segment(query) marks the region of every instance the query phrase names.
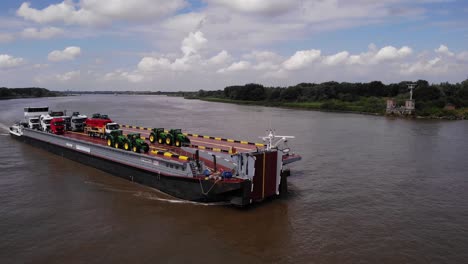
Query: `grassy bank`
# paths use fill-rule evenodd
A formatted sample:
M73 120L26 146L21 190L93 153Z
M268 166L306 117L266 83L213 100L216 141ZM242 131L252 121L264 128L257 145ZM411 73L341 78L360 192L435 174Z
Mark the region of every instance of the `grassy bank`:
M360 100L353 102L348 102L336 100L328 100L312 102L281 102L259 101L236 100L223 98L209 97L200 97L196 98L192 97L190 99L197 99L205 101L236 104L245 105L252 105L274 107L292 108L299 109L334 112L339 112L378 115L385 115L386 99L382 98L361 98ZM468 120L468 108L464 108L453 110L447 110L439 108L432 108L430 109L425 109L422 111L416 111L415 118L422 119L438 119L459 120L463 119Z

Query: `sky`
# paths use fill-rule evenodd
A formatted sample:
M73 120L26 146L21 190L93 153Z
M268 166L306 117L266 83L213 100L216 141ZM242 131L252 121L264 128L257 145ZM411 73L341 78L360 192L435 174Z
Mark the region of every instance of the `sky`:
M304 82L319 83L328 81L351 82L366 82L377 80L387 83L425 79L432 83L447 82L455 83L468 79L468 0L288 0L131 0L39 0L30 2L2 0L0 4L0 87L43 87L52 90L75 90L79 91L100 90L187 91L222 89L226 86L257 83L269 86L287 86Z

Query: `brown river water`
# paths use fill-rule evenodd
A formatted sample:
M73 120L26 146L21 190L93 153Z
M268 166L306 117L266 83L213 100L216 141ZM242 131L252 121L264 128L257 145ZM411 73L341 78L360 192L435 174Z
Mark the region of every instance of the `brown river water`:
M9 100L0 102L0 263L339 263L468 263L468 121L429 121L394 119L373 116L296 110L215 103L160 96L139 96L88 95L71 97ZM23 116L23 106L46 106L56 110L79 111L88 115L97 112L106 113L119 123L151 127L179 128L194 133L255 141L271 126L279 134L297 136L289 142L291 149L302 155L303 160L292 165L288 197L271 201L248 209L239 209L223 205L204 205L180 202L150 189L11 139L5 128Z

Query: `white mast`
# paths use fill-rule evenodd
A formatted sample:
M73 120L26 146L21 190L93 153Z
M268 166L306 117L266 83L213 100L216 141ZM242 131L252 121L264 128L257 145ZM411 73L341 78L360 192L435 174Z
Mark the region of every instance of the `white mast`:
M410 91L410 100L412 100L413 92L414 87L415 89L416 84L412 83L410 83L408 84L408 88Z

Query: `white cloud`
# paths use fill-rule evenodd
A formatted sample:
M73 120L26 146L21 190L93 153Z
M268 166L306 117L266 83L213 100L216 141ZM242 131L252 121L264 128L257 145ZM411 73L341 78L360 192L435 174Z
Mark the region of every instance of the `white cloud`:
M468 61L468 51L465 51L458 53L456 57L457 57L458 60L464 61Z
M271 51L258 51L256 50L242 56L242 58L246 59L251 60L256 63L251 67L255 70L260 71L274 71L279 69L281 63L284 59L279 55Z
M313 62L319 59L321 54L321 50L312 49L310 50L297 51L296 53L283 63L283 67L288 70L298 70L302 69L306 67Z
M374 58L375 58L376 61L381 61L392 60L405 57L411 54L412 53L412 49L406 46L402 47L403 48L397 49L392 46L386 46L378 51Z
M10 42L14 40L14 36L12 34L8 33L0 33L0 43L5 43Z
M273 52L269 51L258 51L256 50L249 53L242 56L242 57L246 59L250 59L255 60L259 62L270 61L277 61L283 59L279 55Z
M105 74L104 78L103 79L107 81L116 81L125 80L129 82L136 83L138 83L144 81L144 77L143 75L136 72L131 72L120 70L116 70L116 71Z
M55 50L49 53L48 56L48 60L51 61L57 62L58 61L72 60L74 59L81 54L81 50L80 47L73 46L65 48L63 51L57 50Z
M26 28L22 31L21 35L23 38L38 39L47 39L55 37L60 35L63 34L63 30L59 28L53 27L47 27L45 28L40 29L34 28Z
M0 54L0 69L4 69L13 68L21 65L24 64L25 60L22 58L18 58L11 56L7 54Z
M33 68L38 69L43 69L49 67L49 64L35 64L34 63Z
M299 1L295 0L283 1L285 0L207 0L208 2L219 5L224 6L230 9L241 12L250 13L258 13L270 15L275 15L285 13L299 4Z
M38 76L35 77L34 80L37 83L44 84L63 83L65 82L72 83L80 80L81 72L80 70L73 70L75 71L70 71L62 73L52 74L42 74Z
M207 39L205 38L204 37L202 31L198 31L194 33L190 32L188 36L182 41L182 45L181 49L185 56L188 56L196 53L207 43Z
M207 60L209 64L218 65L227 63L232 60L232 56L225 50L222 51L216 55Z
M447 69L446 65L441 65L441 58L437 57L427 61L418 61L412 64L403 64L401 68L401 73L406 75L419 74L425 74L438 72L438 73L446 71Z
M449 50L447 46L442 44L442 45L439 46L439 48L435 49L435 52L442 55L449 56L454 56L454 53Z
M377 64L385 62L390 62L410 56L413 52L411 48L407 46L404 46L399 49L392 46L386 46L378 50L374 44L370 44L368 48L370 49L366 52L358 54L350 55L347 61L348 64L356 65L354 64L362 65Z
M349 56L349 52L345 51L343 51L336 54L330 56L326 56L322 62L328 65L337 65L346 62Z
M182 57L176 58L173 62L165 56L161 56L157 57L153 56L144 56L138 64L138 69L145 72L155 71L162 70L185 71L189 70L193 65L200 65L202 64L200 55L198 54L199 50L203 48L207 41L204 37L202 32L198 31L194 33L190 31L189 35L185 38L184 38L181 44L181 49L183 53Z
M251 67L251 63L247 61L241 61L233 63L229 66L230 67L220 69L216 72L220 73L231 72L244 71L250 68Z
M55 75L56 80L64 82L67 81L77 78L79 78L81 73L78 69L77 71L73 71L62 73L64 74L59 74Z
M187 31L189 32L199 30L203 22L206 18L206 14L200 13L196 13L192 12L190 13L186 13L178 15L171 17L164 21L162 25L165 29L169 30L182 31L182 32Z
M271 71L278 70L280 67L280 65L274 63L269 61L264 61L266 62L260 62L257 64L253 66L253 69L260 71L262 71L266 70Z
M108 23L114 20L125 20L129 21L148 20L158 19L167 15L171 14L187 5L184 0L173 0L169 1L163 0L136 0L128 1L94 0L82 0L75 4L72 0L66 0L58 4L52 4L41 10L32 8L30 3L26 2L22 3L17 11L17 15L25 19L40 23L50 23L63 22L67 24L93 25L103 23Z
M138 69L144 71L153 71L159 68L162 69L169 69L171 64L171 62L166 58L145 57L144 57L143 57L139 63L138 64Z

